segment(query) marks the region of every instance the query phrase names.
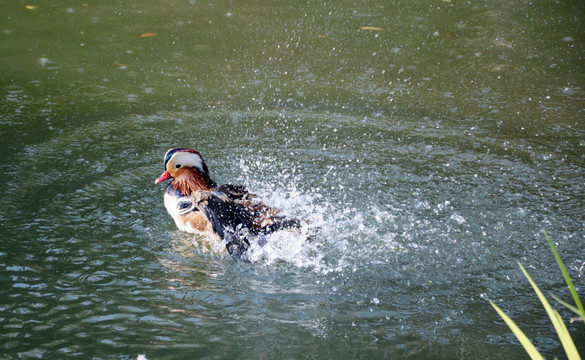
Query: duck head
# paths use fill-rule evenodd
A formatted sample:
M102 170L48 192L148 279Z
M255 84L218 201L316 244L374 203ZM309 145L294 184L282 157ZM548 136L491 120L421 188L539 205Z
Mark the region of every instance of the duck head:
M209 176L208 168L199 152L188 148L174 148L167 151L164 158L165 171L155 180L155 184L165 181L169 179L174 179L171 183L174 189L179 191L186 195L190 195L191 191L202 190L208 190L216 186Z

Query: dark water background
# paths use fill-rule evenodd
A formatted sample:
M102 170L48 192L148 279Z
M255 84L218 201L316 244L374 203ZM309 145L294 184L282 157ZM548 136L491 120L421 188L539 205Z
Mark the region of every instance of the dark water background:
M158 1L42 2L0 1L0 358L70 358L133 359L144 353L149 359L204 358L436 358L515 359L526 353L486 300L495 300L520 326L547 358L564 354L547 316L516 265L520 260L545 292L571 299L541 232L545 228L554 240L583 299L585 257L585 4L581 1L289 1ZM288 213L308 219L322 230L313 235L276 234L267 247L254 249L252 264L239 263L195 245L195 237L177 231L162 204L163 187L152 182L163 171L162 154L173 146L190 146L202 152L216 181L242 183ZM585 352L584 324L567 325L581 353ZM566 321L572 315L557 306Z

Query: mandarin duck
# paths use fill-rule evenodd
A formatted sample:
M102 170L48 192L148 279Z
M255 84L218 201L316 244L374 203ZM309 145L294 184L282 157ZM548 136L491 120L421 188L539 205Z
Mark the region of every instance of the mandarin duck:
M280 215L280 210L265 204L258 200L256 195L248 192L244 186L231 184L219 185L210 178L208 168L199 152L188 148L174 148L167 151L164 157L165 171L155 180L155 184L171 179L164 195L164 204L169 214L173 218L178 229L186 232L205 235L209 236L217 241L225 241L227 251L236 261L245 253L253 239L258 239L260 244L266 241L264 235L278 230L301 227L301 220Z

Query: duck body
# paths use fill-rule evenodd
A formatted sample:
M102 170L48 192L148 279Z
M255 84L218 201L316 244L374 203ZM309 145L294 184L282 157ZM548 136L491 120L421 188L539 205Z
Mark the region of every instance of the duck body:
M224 242L228 253L236 260L240 258L250 246L250 242L255 240L262 244L265 240L265 235L281 229L296 228L302 226L299 220L281 215L279 209L267 205L258 200L256 195L249 193L244 186L228 184L218 186L210 177L207 166L199 152L186 148L175 148L167 151L164 158L165 170L154 182L158 183L172 178L164 195L164 205L179 230L207 236L214 242Z

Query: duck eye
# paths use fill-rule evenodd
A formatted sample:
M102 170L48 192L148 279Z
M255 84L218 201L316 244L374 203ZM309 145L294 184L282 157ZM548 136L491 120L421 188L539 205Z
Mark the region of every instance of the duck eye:
M181 168L181 164L177 164L176 163L175 168Z

